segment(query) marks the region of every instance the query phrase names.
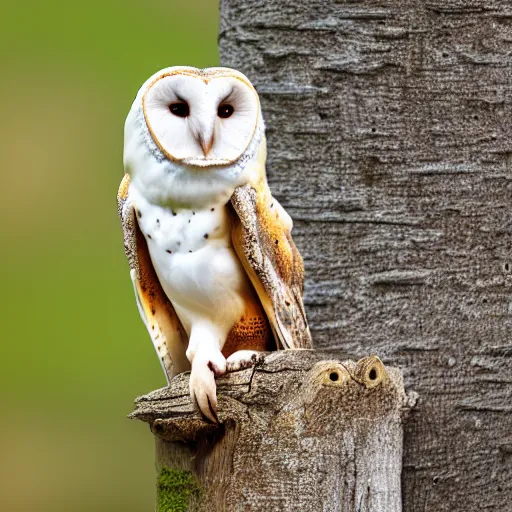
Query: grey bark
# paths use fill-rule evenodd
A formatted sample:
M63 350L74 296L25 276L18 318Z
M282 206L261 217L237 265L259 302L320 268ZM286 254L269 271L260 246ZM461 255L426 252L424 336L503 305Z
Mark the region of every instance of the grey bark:
M357 362L336 360L318 352L304 350L274 352L254 367L227 375L217 380L219 396L219 425L208 423L199 415L188 397L188 373L176 376L168 387L138 398L133 416L148 422L157 440L157 468L193 475L199 489L187 498L189 511L349 512L401 512L402 419L412 399L405 396L401 374L397 369L385 368L377 357L368 357ZM175 500L184 488L173 484L170 488L159 488L158 503ZM177 509L161 507L166 511Z
M355 359L370 352L403 369L406 386L418 390L421 400L406 425L403 484L404 511L463 512L511 510L512 490L512 227L510 213L512 189L512 79L512 7L509 1L483 0L307 1L265 0L221 0L220 64L240 69L257 85L268 130L268 172L271 189L294 219L294 238L306 262L305 302L315 344L318 349L342 349Z

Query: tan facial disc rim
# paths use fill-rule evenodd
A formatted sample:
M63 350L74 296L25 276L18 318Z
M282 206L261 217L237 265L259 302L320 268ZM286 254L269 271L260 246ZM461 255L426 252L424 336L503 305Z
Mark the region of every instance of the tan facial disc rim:
M177 159L165 149L159 141L154 132L149 121L146 109L146 96L157 81L169 76L173 76L178 74L185 75L203 80L206 84L212 79L226 77L234 78L249 86L255 95L257 102L257 108L259 111L259 99L253 85L247 80L239 76L224 72L213 73L212 75L207 75L202 73L198 73L188 69L179 69L171 72L167 72L159 76L149 85L142 98L142 109L146 124L153 140L164 155L171 161L181 163L186 159ZM250 138L247 144L238 156L232 160L224 160L220 163L213 163L209 166L219 166L230 165L243 155L249 146L254 136L258 122L256 121Z

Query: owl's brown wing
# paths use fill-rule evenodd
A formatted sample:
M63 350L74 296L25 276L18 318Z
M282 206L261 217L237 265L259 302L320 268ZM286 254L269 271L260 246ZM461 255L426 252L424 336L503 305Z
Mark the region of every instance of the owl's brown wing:
M312 348L312 342L303 304L303 261L291 237L292 222L289 216L272 196L264 177L255 187L249 184L236 188L231 199L231 203L237 215L232 230L232 240L236 251L257 293L272 327L278 346L285 349Z
M146 241L140 230L135 215L135 206L132 202L129 195L129 187L130 179L127 173L121 183L118 193L118 212L121 219L123 230L125 252L129 262L131 276L139 312L143 321L146 326L160 360L168 381L176 374L190 369L189 363L186 357L187 337L171 303L162 288L151 261Z

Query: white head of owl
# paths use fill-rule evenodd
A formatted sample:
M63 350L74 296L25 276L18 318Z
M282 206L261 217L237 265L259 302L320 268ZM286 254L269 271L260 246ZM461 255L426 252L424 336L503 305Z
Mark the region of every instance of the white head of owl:
M258 96L250 81L240 72L227 68L210 68L202 70L189 67L172 67L160 71L148 79L140 89L125 124L125 165L132 168L141 157L140 150L142 146L161 162L163 158L168 162L191 168L199 169L224 167L239 168L256 153L263 134L263 127Z

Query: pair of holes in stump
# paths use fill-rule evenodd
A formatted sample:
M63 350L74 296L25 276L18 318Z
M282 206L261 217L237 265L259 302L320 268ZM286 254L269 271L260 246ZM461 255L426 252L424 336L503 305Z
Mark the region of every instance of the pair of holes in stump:
M375 368L372 368L368 374L368 378L373 381L377 379L377 372ZM330 380L334 382L338 381L340 377L338 373L336 372L331 372L329 376Z

